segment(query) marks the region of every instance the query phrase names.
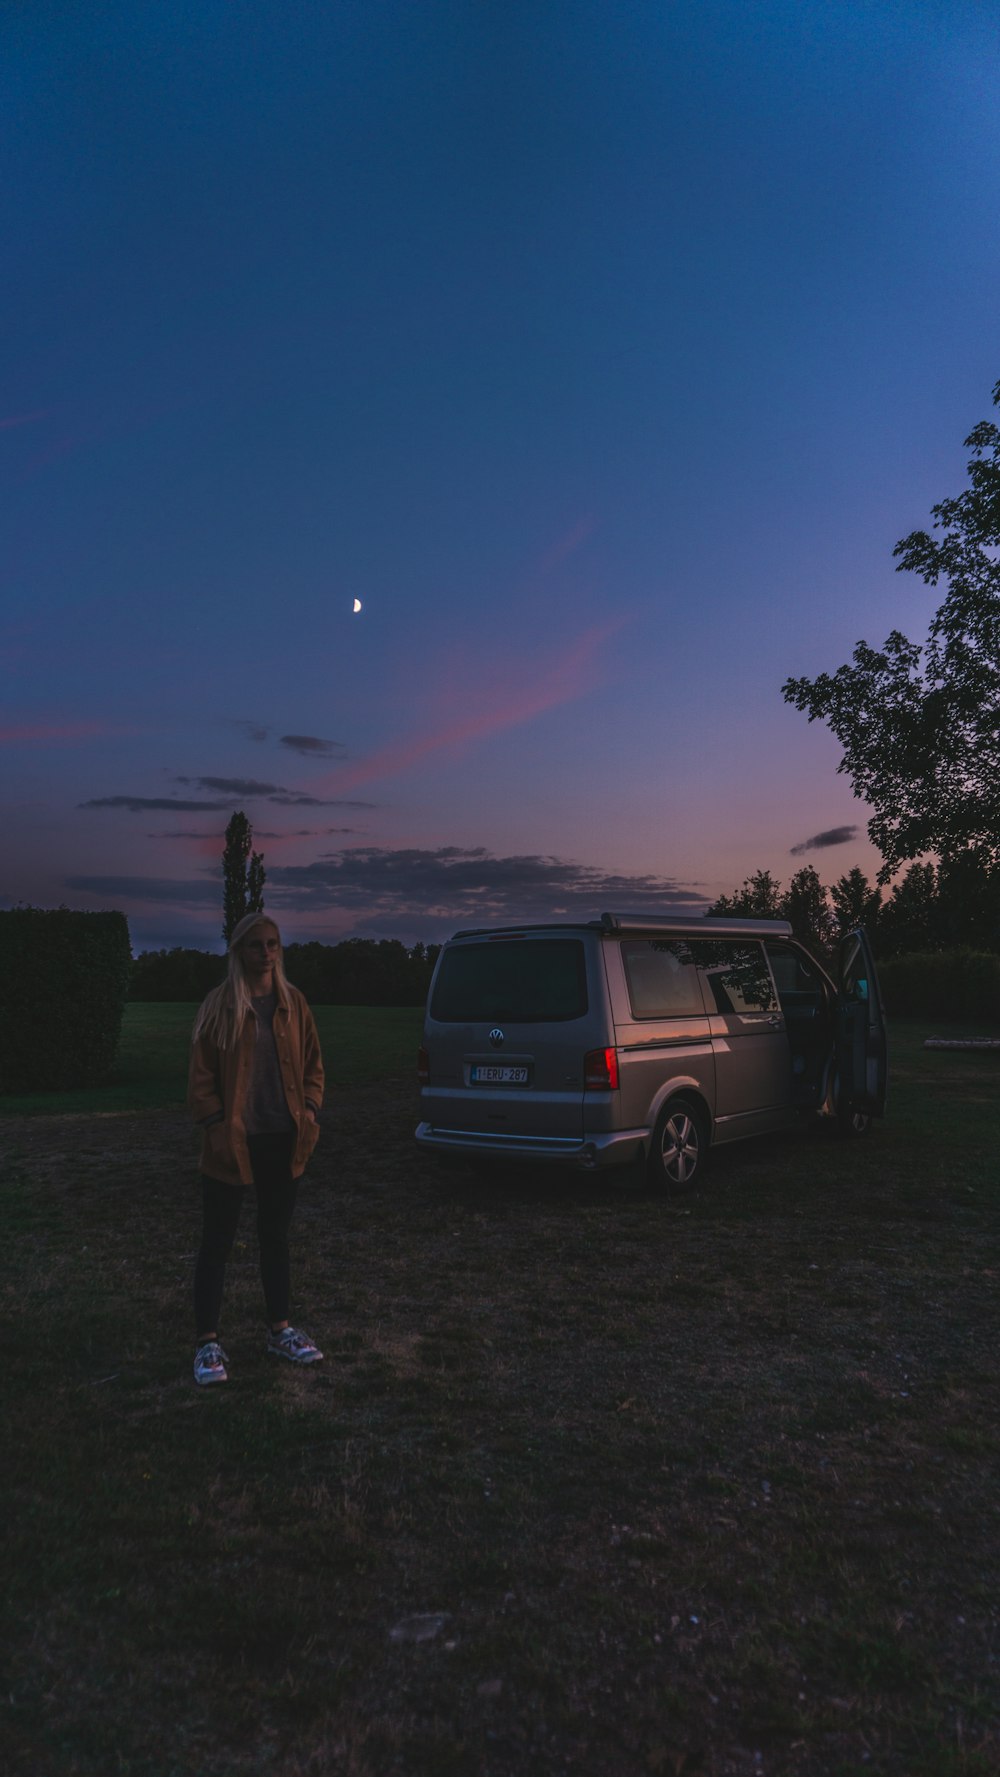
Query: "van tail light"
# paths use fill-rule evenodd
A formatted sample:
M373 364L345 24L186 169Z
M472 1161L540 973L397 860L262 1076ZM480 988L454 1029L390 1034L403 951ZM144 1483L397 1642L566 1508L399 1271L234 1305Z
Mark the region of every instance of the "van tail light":
M426 1048L422 1047L418 1050L417 1061L417 1072L418 1084L422 1086L428 1085L430 1081L429 1054Z
M619 1089L619 1071L617 1050L611 1047L591 1051L586 1054L584 1060L584 1090L598 1090Z

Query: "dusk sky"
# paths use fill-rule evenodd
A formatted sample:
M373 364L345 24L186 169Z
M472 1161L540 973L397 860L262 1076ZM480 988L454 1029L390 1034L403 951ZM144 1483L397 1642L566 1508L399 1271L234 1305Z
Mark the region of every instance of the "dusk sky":
M0 331L2 904L124 909L135 950L182 943L220 949L222 831L235 808L248 813L267 872L266 900L289 940L362 936L434 940L467 923L619 910L695 911L765 867L784 882L807 862L826 880L879 865L829 732L782 703L783 679L831 669L896 626L919 638L940 595L894 568L892 545L965 481L964 436L985 416L1000 369L1000 43L997 8L964 0L228 0L31 3L2 16L4 319Z

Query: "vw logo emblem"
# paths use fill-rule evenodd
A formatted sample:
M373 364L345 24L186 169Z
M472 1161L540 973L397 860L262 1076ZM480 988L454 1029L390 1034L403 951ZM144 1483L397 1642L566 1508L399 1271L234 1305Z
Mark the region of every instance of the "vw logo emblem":
M504 1033L500 1028L496 1027L489 1032L489 1039L490 1045L496 1048L500 1047L504 1041Z

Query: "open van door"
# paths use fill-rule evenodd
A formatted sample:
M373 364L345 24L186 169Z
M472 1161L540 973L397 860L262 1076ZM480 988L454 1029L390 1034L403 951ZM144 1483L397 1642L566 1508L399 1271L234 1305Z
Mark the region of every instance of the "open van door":
M854 1112L880 1116L884 1114L887 1083L887 1042L884 1012L877 974L869 940L863 928L857 928L843 937L838 951L837 982L839 993L837 1040L837 1060L843 1108Z

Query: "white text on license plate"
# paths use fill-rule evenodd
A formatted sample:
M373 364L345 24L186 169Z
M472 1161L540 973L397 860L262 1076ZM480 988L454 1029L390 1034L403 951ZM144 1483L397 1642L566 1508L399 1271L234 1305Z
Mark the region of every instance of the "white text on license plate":
M528 1083L529 1071L527 1065L497 1064L475 1064L470 1067L470 1082L474 1084L486 1084L522 1085Z

